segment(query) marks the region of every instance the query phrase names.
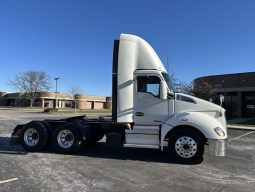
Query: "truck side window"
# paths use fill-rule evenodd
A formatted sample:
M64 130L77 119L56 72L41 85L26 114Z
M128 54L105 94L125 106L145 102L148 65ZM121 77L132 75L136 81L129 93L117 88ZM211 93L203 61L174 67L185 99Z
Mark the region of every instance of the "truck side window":
M142 92L149 93L157 97L159 97L160 93L160 78L156 76L141 76L137 77L137 92Z

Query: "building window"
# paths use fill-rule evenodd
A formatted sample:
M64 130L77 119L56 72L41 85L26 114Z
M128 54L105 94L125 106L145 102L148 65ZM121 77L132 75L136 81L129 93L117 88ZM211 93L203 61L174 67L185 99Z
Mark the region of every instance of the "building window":
M244 93L244 107L243 105L244 115L245 117L249 117L254 118L255 116L255 92L250 92L252 93Z
M238 110L237 105L238 107L238 102L241 102L239 101L238 101L237 97L237 93L235 92L229 92L225 94L225 100L224 98L223 106L226 110L226 115L228 119L233 118L239 117L238 116Z

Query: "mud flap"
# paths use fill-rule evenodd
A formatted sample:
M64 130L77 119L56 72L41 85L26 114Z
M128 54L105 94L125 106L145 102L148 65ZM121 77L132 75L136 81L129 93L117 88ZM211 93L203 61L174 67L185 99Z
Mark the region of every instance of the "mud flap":
M14 129L13 133L11 135L10 145L16 145L20 144L20 134L22 129L24 125L17 125Z

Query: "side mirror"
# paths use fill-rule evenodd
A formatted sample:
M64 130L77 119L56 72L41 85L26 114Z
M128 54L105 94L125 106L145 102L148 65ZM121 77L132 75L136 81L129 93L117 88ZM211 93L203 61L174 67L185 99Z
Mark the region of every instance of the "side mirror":
M160 99L165 100L169 99L168 98L167 93L167 87L165 81L161 81L160 84Z
M222 104L224 101L224 95L221 94L220 97L220 106L222 106Z

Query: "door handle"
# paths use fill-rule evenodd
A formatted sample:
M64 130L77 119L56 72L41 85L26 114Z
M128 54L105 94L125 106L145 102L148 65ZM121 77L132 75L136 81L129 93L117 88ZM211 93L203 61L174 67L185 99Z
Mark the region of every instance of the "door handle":
M142 112L136 112L135 115L138 116L144 116L144 113Z

